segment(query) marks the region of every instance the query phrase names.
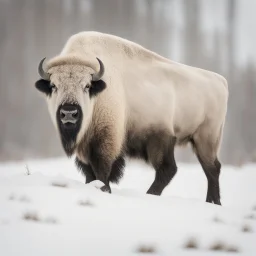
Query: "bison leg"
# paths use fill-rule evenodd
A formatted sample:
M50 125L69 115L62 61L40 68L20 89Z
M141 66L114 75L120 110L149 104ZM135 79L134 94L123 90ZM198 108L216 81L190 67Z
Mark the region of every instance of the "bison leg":
M76 157L75 162L79 170L81 170L83 174L84 174L86 178L86 182L85 182L86 184L91 182L95 180L96 180L96 178L95 174L94 174L91 166L83 163L84 162L82 162L77 158Z
M99 180L105 184L101 189L102 191L106 192L111 193L111 189L109 183L109 177L111 172L112 162L113 162L108 155L108 151L104 148L105 145L95 136L93 141L91 141L90 148L89 161L94 173L97 180Z
M121 156L117 157L115 156L120 155L121 148L119 144L122 141L117 137L115 129L112 127L107 127L109 126L104 127L104 122L101 122L96 130L95 128L92 138L89 143L89 152L88 157L94 173L96 177L96 179L102 181L105 185L100 189L105 192L111 193L111 189L109 183L110 181L114 182L118 182L119 178L121 178L122 174L122 170L125 164L124 160Z
M212 203L216 204L221 205L220 198L219 177L220 173L221 165L217 158L217 152L216 145L215 145L208 140L206 140L201 139L200 141L197 137L197 141L195 138L191 141L198 159L207 178L208 182L208 187L206 199L206 202Z
M220 168L221 166L217 158L215 159L214 163L210 163L205 161L199 156L198 155L198 159L204 171L208 181L208 187L206 199L206 202L212 203L216 204L221 205L220 198L219 177L220 173Z
M114 162L112 165L112 167L111 172L109 177L109 181L113 183L119 183L119 181L123 176L123 171L125 167L125 161L123 157L121 156L119 156Z
M105 192L111 193L111 189L109 183L109 177L111 170L111 164L109 164L104 160L102 158L98 158L97 161L92 160L92 167L93 169L97 180L99 180L105 184L101 189L104 193Z
M176 142L176 138L161 134L161 137L156 136L156 137L150 139L147 147L147 151L149 160L152 164L156 172L154 181L151 186L147 192L149 194L157 195L161 195L163 190L169 183L177 172L177 168L174 156L174 147Z

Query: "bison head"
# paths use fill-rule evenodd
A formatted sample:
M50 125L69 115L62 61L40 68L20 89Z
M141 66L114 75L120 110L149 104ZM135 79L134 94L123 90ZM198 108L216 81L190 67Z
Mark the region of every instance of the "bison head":
M77 63L76 64L72 63L64 62L57 65L52 65L47 72L44 71L43 66L44 59L39 63L38 72L42 79L38 80L35 85L38 90L44 93L47 99L48 107L52 120L56 128L58 129L64 150L68 156L72 156L77 144L86 131L92 118L93 108L96 95L106 88L106 83L101 79L104 74L104 66L101 60L97 58L100 67L99 72L95 72L91 67Z

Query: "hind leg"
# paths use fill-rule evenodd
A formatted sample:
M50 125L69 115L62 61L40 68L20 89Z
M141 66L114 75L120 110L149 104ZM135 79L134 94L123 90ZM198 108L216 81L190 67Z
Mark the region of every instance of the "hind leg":
M204 137L199 135L200 136L196 136L191 141L198 159L204 171L208 181L208 187L206 199L206 202L217 204L221 206L220 197L219 178L221 166L220 162L218 160L217 156L218 144L218 140L211 140L212 137L208 136Z
M165 135L167 136L161 136L161 138L157 136L150 139L147 147L148 159L152 164L156 172L154 181L151 186L147 192L149 194L157 195L161 195L163 190L169 183L177 172L177 168L174 156L174 149L176 138L172 137Z
M220 198L219 178L220 172L220 164L217 158L215 160L213 164L211 161L211 163L203 161L201 157L198 155L199 162L200 162L203 169L206 175L208 182L208 187L206 201L207 202L216 204L221 205Z

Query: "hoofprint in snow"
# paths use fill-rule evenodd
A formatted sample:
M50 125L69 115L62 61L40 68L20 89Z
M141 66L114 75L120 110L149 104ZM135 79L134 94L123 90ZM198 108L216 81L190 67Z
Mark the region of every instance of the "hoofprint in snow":
M119 185L112 186L112 194L103 193L99 189L102 184L98 181L85 185L83 176L78 173L71 159L53 159L53 160L3 164L0 165L0 255L6 256L15 255L37 256L54 255L84 255L88 256L99 255L121 256L136 255L244 255L256 255L256 165L247 165L241 168L223 166L220 181L222 200L222 207L205 202L207 182L200 165L178 164L178 173L161 197L144 194L154 179L154 170L145 164L134 162L129 162L126 168L124 177Z

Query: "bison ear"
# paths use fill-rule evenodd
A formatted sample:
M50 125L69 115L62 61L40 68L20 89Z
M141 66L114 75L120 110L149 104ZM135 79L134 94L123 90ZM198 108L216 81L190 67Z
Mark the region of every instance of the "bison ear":
M99 81L93 81L91 82L91 86L89 91L90 97L94 97L95 96L99 93L103 91L106 87L106 83L102 80L97 80Z
M44 80L45 79L41 79L39 80L35 83L35 87L41 92L45 93L47 96L51 94L52 92L51 86L50 85L50 81Z

